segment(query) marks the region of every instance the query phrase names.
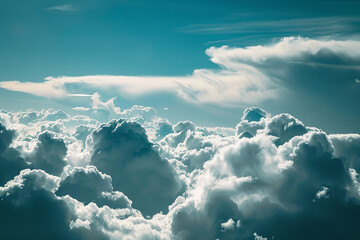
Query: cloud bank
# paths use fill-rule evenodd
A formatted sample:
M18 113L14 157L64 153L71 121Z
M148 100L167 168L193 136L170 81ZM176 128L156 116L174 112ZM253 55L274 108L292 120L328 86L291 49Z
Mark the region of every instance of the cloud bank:
M340 69L359 74L360 54L360 42L356 40L319 40L297 37L289 37L268 45L250 46L242 48L232 48L227 46L210 48L205 51L212 62L218 65L220 69L195 69L192 75L179 77L169 76L108 76L104 75L92 76L70 76L48 77L42 82L29 82L9 81L1 82L0 87L13 91L17 91L50 98L61 98L79 96L88 96L96 91L113 92L119 93L123 96L137 96L162 92L175 94L186 101L197 103L207 103L224 106L238 106L239 104L248 105L258 104L266 100L276 100L280 93L297 89L297 91L302 90L297 85L306 85L306 76L294 77L301 67L324 67L332 69ZM86 93L73 92L79 85ZM322 80L314 78L315 83L322 84ZM317 69L323 73L326 79L326 71L322 69ZM338 84L344 84L338 78Z
M135 106L116 113L121 118L103 123L84 115L72 115L54 110L16 112L0 111L0 207L2 214L0 229L3 235L11 239L35 238L50 239L267 239L359 239L360 235L357 219L360 213L360 134L329 134L317 128L307 126L295 117L287 113L273 115L257 107L246 108L238 124L231 129L201 127L190 121L173 123L162 117L151 107ZM94 105L111 113L115 105L95 101Z

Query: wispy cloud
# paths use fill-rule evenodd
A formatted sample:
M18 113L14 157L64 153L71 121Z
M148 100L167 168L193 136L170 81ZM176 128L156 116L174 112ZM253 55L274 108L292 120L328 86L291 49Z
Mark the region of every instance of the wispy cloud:
M285 32L291 34L302 34L306 33L319 35L338 34L352 34L354 29L359 27L360 21L360 17L324 17L320 18L312 18L290 19L286 19L270 21L244 21L232 23L214 24L194 24L179 28L178 30L185 33L198 34L273 34L282 34Z
M335 68L342 66L353 69L359 69L360 41L351 41L319 40L292 37L283 39L275 44L267 45L251 46L244 48L232 48L225 46L219 48L211 47L205 53L210 57L211 61L219 65L222 69L196 69L190 76L108 76L104 75L96 76L75 76L47 77L44 82L22 82L14 81L0 82L0 87L10 90L28 93L51 98L63 98L71 96L90 96L85 94L79 94L73 89L87 89L91 92L102 90L107 91L116 91L124 96L138 96L161 92L173 93L190 102L199 103L209 103L224 106L235 106L256 104L269 99L276 99L284 89L283 85L289 81L286 67L290 64L302 65L323 66ZM322 58L324 53L347 59L343 62L324 62ZM349 61L354 63L349 65Z
M73 12L78 10L71 4L65 4L63 5L62 5L50 7L46 9L47 11L64 12Z

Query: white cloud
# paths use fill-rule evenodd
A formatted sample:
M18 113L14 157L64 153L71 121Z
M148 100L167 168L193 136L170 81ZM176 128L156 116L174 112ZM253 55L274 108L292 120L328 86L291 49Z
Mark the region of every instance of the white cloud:
M82 107L75 107L71 109L74 109L72 110L80 111L84 111L85 112L90 110L90 108Z
M225 230L224 231L228 230L232 230L234 229L236 224L232 218L230 218L227 222L221 223L221 227Z
M267 238L261 236L256 233L254 233L253 236L254 236L254 240L267 240Z
M321 190L319 190L316 194L316 199L329 198L329 192L330 192L329 188L325 187L322 187Z
M206 53L211 57L211 61L230 69L242 69L242 65L247 62L254 63L263 63L272 58L278 58L287 61L300 62L303 54L315 55L322 50L330 50L337 55L344 55L351 58L358 58L360 55L360 41L350 40L345 41L329 40L319 40L297 37L287 37L276 43L265 46L266 45L251 46L243 48L232 48L225 46L218 48L212 47L206 50Z
M192 75L179 77L169 76L113 76L109 75L48 77L42 82L29 82L9 81L1 82L0 87L10 90L24 92L50 98L62 98L80 94L71 90L70 85L80 85L90 91L105 91L114 90L126 97L127 95L136 96L152 93L165 92L175 93L179 97L191 102L200 103L210 103L225 106L232 106L256 104L268 99L276 99L279 93L283 90L277 77L273 77L267 73L266 67L274 59L279 59L287 63L308 64L325 64L315 59L310 63L303 59L305 55L314 56L322 51L328 51L337 56L343 56L353 59L358 59L360 55L360 41L317 40L313 39L289 37L283 39L276 43L268 45L251 46L243 48L232 48L225 46L218 48L212 47L206 50L206 54L210 57L211 61L222 67L218 70L204 69L195 69ZM274 72L283 72L285 65L278 69L273 69ZM286 76L282 80L286 82Z
M2 171L8 171L19 155L10 145L12 140L30 142L38 138L40 130L29 130L50 123L63 123L54 136L58 140L62 139L67 149L66 165L60 178L38 169L17 171L0 190L0 208L5 209L2 223L10 228L0 227L3 233L8 233L19 220L26 229L28 220L46 213L47 219L60 218L63 234L73 234L84 231L90 234L104 234L112 239L263 239L281 236L286 239L311 239L308 234L320 234L326 238L347 234L351 236L359 234L356 219L360 210L359 199L359 154L360 134L343 134L329 135L318 129L308 127L289 114L280 114L272 117L263 110L252 108L245 110L241 122L261 124L250 138L239 138L234 129L227 131L216 128L205 128L188 121L173 124L158 117L154 108L135 106L129 110L124 110L119 114L131 118L140 114L147 125L141 126L136 122L117 120L101 126L91 134L94 127L86 126L75 118L55 110L29 111L22 113L8 113L8 122L17 132L0 128L0 164L5 163ZM136 209L136 201L158 202L162 194L167 194L174 190L170 200L164 203L164 208L169 210L145 218L146 211ZM42 156L50 160L63 155L62 151L57 151L51 139L47 139ZM163 128L158 141L148 142L145 130L145 126ZM82 132L90 135L84 147L76 135ZM68 120L76 124L75 130L64 127ZM322 232L323 224L330 224L335 227ZM52 222L48 221L40 229L44 232ZM292 231L300 226L302 230L294 237ZM26 209L20 217L16 214L18 209ZM187 168L187 161L197 166ZM243 131L250 126L239 124ZM54 225L51 231L58 229L58 225ZM92 239L86 236L77 239ZM91 235L95 239L101 239L96 235ZM19 124L21 118L26 124ZM99 167L89 166L90 162ZM11 234L23 234L19 231Z

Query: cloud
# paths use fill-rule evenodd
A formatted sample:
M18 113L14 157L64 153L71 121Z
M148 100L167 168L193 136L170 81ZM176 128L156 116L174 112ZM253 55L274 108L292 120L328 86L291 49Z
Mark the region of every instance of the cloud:
M329 198L329 188L325 187L322 187L321 190L316 193L316 198L318 199L325 198Z
M48 11L61 12L73 12L78 10L71 4L63 4L65 5L61 5L47 8L46 10Z
M238 222L236 224L232 218L229 219L229 220L223 223L221 223L221 227L222 227L224 231L229 231L234 230L235 227L240 227L240 220L236 221Z
M168 206L180 192L181 188L181 182L177 177L174 169L166 159L162 159L147 138L145 131L138 123L130 122L119 120L115 120L101 126L92 133L92 155L90 163L95 166L102 172L108 174L112 177L114 189L122 192L130 198L133 202L134 207L140 210L147 215L151 215L161 211L166 211Z
M218 48L212 47L206 50L206 54L210 57L212 62L217 64L222 68L217 70L203 69L194 70L193 75L180 77L164 76L86 76L72 77L68 76L56 77L47 77L44 82L29 82L9 81L1 82L0 87L13 91L24 92L50 98L65 98L70 94L74 94L72 86L80 85L89 91L115 91L125 97L130 95L135 96L161 92L170 92L187 101L198 103L209 103L224 106L232 106L257 104L269 99L276 100L278 95L288 87L293 80L287 79L292 75L287 71L292 71L292 65L305 66L326 66L346 70L358 71L360 42L353 40L344 41L338 40L320 40L290 37L282 39L274 44L254 46L242 48L232 48L225 46ZM93 95L94 106L100 107L97 95ZM298 84L302 84L301 80L296 79ZM328 55L325 62L323 55ZM109 102L108 104L101 107L110 107Z
M246 108L243 113L241 120L247 120L249 122L256 121L254 122L259 122L262 118L266 117L267 113L263 110L259 108L252 107L250 108Z
M360 172L360 163L358 159L360 154L360 135L358 134L331 134L333 135L329 135L329 137L334 148L334 156L341 159L346 167L346 168L350 168L354 169L359 172Z
M56 194L60 196L69 195L74 198L78 200L87 204L91 202L96 202L97 198L101 196L102 192L112 192L111 177L98 171L95 166L87 166L86 168L76 167L72 169L67 173L68 175L61 183L59 188L56 193Z
M181 239L207 239L211 238L228 239L267 239L316 239L322 237L337 238L345 235L351 238L359 233L356 229L355 220L360 208L358 204L359 196L353 193L353 185L358 192L358 175L350 172L346 166L346 158L343 153L342 161L335 156L349 147L341 149L340 145L348 146L354 143L354 135L349 135L329 137L323 132L317 129L311 128L305 132L291 131L290 137L279 146L277 139L269 129L286 129L287 122L294 122L290 125L298 126L301 122L288 114L271 117L267 115L264 120L264 130L257 131L254 137L238 139L218 151L213 158L206 162L203 171L195 173L192 179L192 183L184 196L183 200L174 205L169 214L172 214L172 228L173 234ZM337 142L338 154L334 149L331 138L344 142ZM325 231L318 230L330 224L337 228ZM332 216L341 214L341 224ZM234 228L237 221L241 223L239 228ZM353 152L348 156L356 156L357 152ZM284 117L288 121L281 121ZM279 136L284 135L281 130Z
M257 130L262 129L265 127L265 118L267 115L265 111L259 108L248 108L244 110L243 115L240 122L237 124L236 129L236 133L240 138L245 137L250 138L257 134Z
M357 27L356 24L360 23L360 18L356 17L319 17L319 18L285 19L269 21L246 21L246 20L236 23L229 23L221 24L223 23L211 24L194 24L179 28L178 30L185 33L194 34L229 34L240 33L250 35L257 35L261 34L274 35L281 33L294 34L302 34L320 35L343 34L351 35ZM342 32L338 32L340 28Z
M123 193L119 192L113 192L112 181L111 177L98 171L96 167L87 165L85 168L77 167L67 170L67 177L61 181L60 185L56 193L58 196L62 196L69 195L85 204L88 204L92 202L96 203L100 207L106 205L113 208L126 208L131 206L131 202Z
M273 58L277 58L286 61L293 61L300 62L304 55L308 54L315 57L323 51L331 51L332 54L337 55L343 55L354 60L358 60L360 53L358 50L352 51L360 46L360 42L355 40L340 41L336 40L319 40L297 37L287 37L278 42L277 43L265 46L260 45L258 46L251 46L244 48L232 48L225 46L218 48L212 47L206 50L206 53L210 56L212 61L221 65L227 68L241 69L242 65L247 62L255 64L258 63L265 63ZM315 61L313 64L317 64ZM321 62L317 63L321 65Z
M87 125L84 117L75 117L53 110L2 113L1 119L6 119L6 126L0 124L0 175L2 183L0 187L1 232L13 239L33 238L58 239L294 239L357 239L360 235L357 224L360 211L360 195L359 134L328 134L319 129L307 126L292 115L285 113L272 116L264 110L256 107L246 109L236 129L206 128L189 121L173 123L159 117L153 108L136 106L119 114L134 119L141 119L142 125L130 120L118 119L99 125ZM49 124L60 124L57 133L41 132L41 127ZM150 143L147 133L149 128L158 134ZM244 131L252 135L247 138L241 136Z
M31 239L106 239L102 232L91 231L83 227L73 230L69 227L71 219L75 218L74 214L67 206L65 202L58 198L53 193L60 182L60 178L52 176L41 170L30 170L28 169L23 171L12 180L7 183L4 187L0 187L0 209L2 213L2 217L0 221L0 227L1 233L9 239L22 239L26 238Z
M109 112L110 112L111 115L115 115L120 113L120 109L119 107L115 107L114 102L115 98L110 99L106 102L102 102L100 99L101 95L96 92L91 96L92 104L92 108L96 110L99 109L103 109Z
M86 112L90 110L90 108L82 107L75 107L71 109L78 111L82 111Z
M17 150L9 146L15 138L15 131L6 129L0 122L0 186L4 185L8 181L12 179L15 176L19 174L22 169L28 168L28 165Z
M278 138L275 142L278 146L286 142L295 136L299 136L304 134L308 131L307 130L303 123L289 114L280 114L276 116L275 116L268 122L266 127L264 131L265 131L270 135L278 137Z
M59 175L62 173L63 169L66 165L66 163L64 160L67 150L66 146L63 140L56 138L49 132L44 132L38 136L38 143L34 151L29 157L28 159L31 163L31 167L38 169L42 169L51 174L55 175Z
M161 140L162 139L166 136L171 133L173 133L173 129L171 123L167 120L162 120L156 123L156 125L155 136L157 140Z

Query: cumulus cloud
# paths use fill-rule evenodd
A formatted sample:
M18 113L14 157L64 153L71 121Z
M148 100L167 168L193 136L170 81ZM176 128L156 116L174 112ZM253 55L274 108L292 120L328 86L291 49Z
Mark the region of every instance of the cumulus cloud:
M68 195L86 204L93 202L100 206L106 205L115 208L125 208L131 206L131 202L123 193L119 192L113 192L112 181L111 177L98 171L96 167L88 165L84 168L80 167L76 167L71 169L67 169L67 175L65 179L61 181L60 185L56 193L59 196L63 196Z
M259 108L251 107L253 108L248 108L244 110L243 115L240 122L237 124L236 129L236 133L240 138L245 137L250 138L257 134L257 130L262 129L265 127L265 121L266 112L263 110Z
M103 125L92 133L92 155L90 163L96 166L102 172L108 174L112 177L114 189L122 192L130 198L133 202L134 207L139 209L147 215L167 210L167 208L179 193L181 189L181 184L174 169L166 159L162 159L147 138L145 131L138 123L123 121L125 120L116 120Z
M0 122L0 186L4 185L8 181L12 179L12 178L20 173L20 171L28 167L28 165L17 150L11 147L10 146L15 136L15 131L6 129Z
M0 229L3 235L10 239L22 239L26 238L31 239L106 239L104 235L100 232L91 231L83 227L75 230L70 230L70 222L74 215L67 206L65 202L58 198L53 193L61 180L57 177L46 174L43 170L31 170L27 169L22 171L21 173L3 187L0 187L0 208L2 215Z
M319 239L358 239L360 235L356 221L360 213L359 134L329 134L319 129L307 126L295 117L286 113L272 116L264 110L254 107L246 109L236 129L206 128L189 121L173 123L158 117L154 108L136 107L119 112L131 120L118 119L99 126L89 125L71 116L53 111L29 111L25 113L2 113L2 122L0 126L0 174L2 183L0 189L0 209L3 215L0 226L2 232L13 239L32 238L73 239ZM41 132L41 126L51 123L59 123L58 133ZM155 131L153 142L148 139L148 127ZM27 120L20 124L21 116L30 116ZM74 127L65 128L70 120ZM27 142L30 150L24 151ZM241 137L245 131L249 137Z
M34 150L34 152L30 155L28 159L31 163L33 168L42 169L51 174L56 175L60 175L65 167L66 163L64 159L66 155L67 149L65 144L63 140L59 138L54 137L50 132L44 132L38 136L38 143Z

